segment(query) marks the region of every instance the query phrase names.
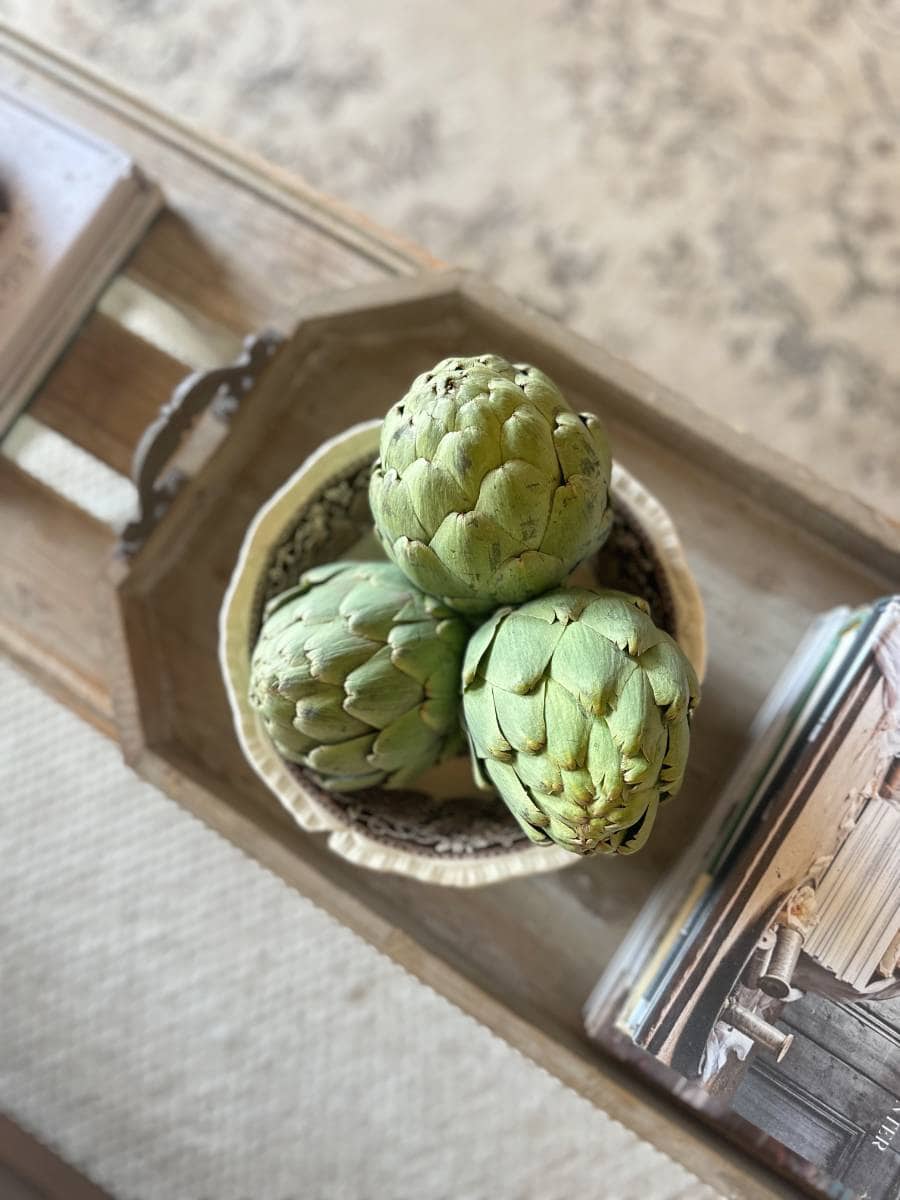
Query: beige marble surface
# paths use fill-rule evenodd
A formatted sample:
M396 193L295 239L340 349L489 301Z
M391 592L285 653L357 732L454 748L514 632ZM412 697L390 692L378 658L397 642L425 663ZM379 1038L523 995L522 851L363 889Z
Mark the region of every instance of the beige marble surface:
M477 268L847 490L899 516L900 383L900 1L891 0L528 0L461 0L454 4L410 4L409 0L265 1L253 5L227 0L0 0L0 13L189 119L265 154L453 262Z

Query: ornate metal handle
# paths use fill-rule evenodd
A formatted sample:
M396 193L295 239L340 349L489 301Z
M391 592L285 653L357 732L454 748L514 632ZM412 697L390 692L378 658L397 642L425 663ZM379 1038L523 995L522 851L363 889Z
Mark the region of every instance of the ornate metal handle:
M138 491L138 516L123 529L116 551L120 556L131 557L144 544L188 478L186 472L176 467L164 468L199 415L208 408L222 423L228 423L257 382L260 375L283 341L280 335L271 330L246 339L242 354L233 364L220 368L192 373L178 385L155 419L145 430L135 450L132 463L132 478Z

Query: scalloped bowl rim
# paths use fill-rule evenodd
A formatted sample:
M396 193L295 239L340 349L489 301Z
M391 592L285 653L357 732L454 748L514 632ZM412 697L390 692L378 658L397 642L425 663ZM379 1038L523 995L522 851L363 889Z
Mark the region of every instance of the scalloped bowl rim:
M424 882L464 887L479 886L505 879L556 870L582 860L562 848L534 846L462 858L441 858L388 846L347 825L322 806L278 754L259 717L248 701L250 627L260 574L273 546L306 498L315 494L336 473L335 454L339 453L344 467L377 451L381 418L354 425L322 443L260 508L248 528L219 613L219 661L239 743L249 764L305 831L329 833L329 848L349 861L379 871L390 871ZM678 639L702 681L706 659L703 603L674 526L664 507L623 466L613 464L612 490L649 522L646 531L663 566L675 609Z

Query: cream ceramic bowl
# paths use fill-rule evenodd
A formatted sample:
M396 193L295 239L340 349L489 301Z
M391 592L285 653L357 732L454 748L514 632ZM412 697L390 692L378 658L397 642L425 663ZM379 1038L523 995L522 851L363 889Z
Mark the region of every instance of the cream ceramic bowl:
M452 759L427 772L409 792L373 789L342 795L324 790L307 770L280 758L247 695L250 659L266 600L293 585L310 566L341 557L368 559L384 557L372 532L367 493L370 468L377 454L380 420L356 425L320 447L263 506L248 529L220 614L220 661L241 747L251 765L304 830L327 833L330 848L350 861L377 870L395 872L425 882L455 886L475 886L573 865L579 857L561 849L533 846L498 797L475 788L467 758ZM574 583L604 583L641 594L650 601L655 620L675 636L702 678L705 666L704 614L701 598L668 513L633 476L616 464L613 473L614 526L605 549L573 576Z

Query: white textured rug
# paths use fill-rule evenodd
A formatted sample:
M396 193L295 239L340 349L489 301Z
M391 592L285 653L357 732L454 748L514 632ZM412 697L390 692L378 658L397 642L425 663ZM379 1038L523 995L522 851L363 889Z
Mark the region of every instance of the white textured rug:
M713 1192L537 1068L218 837L122 765L117 748L0 662L0 992L2 996L0 1107L119 1198L174 1200L568 1200L574 1197L661 1200L713 1197Z

